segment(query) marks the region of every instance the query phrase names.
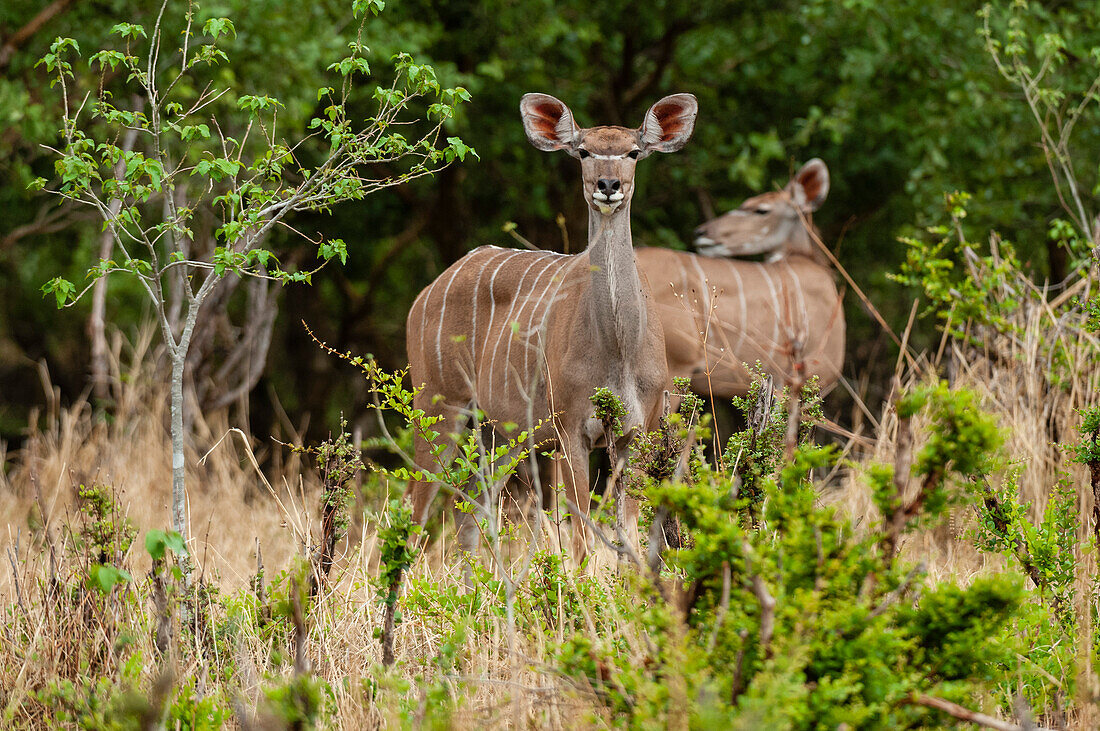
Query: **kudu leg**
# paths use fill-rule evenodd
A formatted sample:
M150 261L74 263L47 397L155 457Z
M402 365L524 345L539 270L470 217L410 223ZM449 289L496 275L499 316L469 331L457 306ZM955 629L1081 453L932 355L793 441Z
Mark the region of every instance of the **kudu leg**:
M432 444L419 437L414 440L414 462L420 469L431 472L440 472L441 465L449 462L456 448L450 434L454 431L463 427L453 415L448 415L442 403L432 403L424 398L425 403L413 403L416 407L424 410L426 416L439 416L443 418L431 427L441 435L437 438L445 440L449 447L438 458L431 453ZM406 487L403 497L410 505L414 522L422 527L426 524L430 506L440 490L439 484L430 480L411 480Z
M479 543L478 512L478 505L470 506L463 510L459 508L459 504L464 502L461 497L456 497L454 504L454 517L459 548L462 553L463 569L463 580L467 590L472 591L473 587L472 563L477 560L477 552ZM475 489L475 480L471 479L466 488L468 495ZM485 495L480 495L475 498L481 506L485 504Z
M623 506L623 527L625 535L626 544L633 551L635 556L641 557L639 525L639 501L626 491L628 475L634 476L635 469L627 466L620 477L620 495Z
M561 469L567 503L571 515L572 535L572 553L576 567L580 568L583 564L594 536L586 521L590 513L591 498L588 469L588 454L580 450L566 451Z

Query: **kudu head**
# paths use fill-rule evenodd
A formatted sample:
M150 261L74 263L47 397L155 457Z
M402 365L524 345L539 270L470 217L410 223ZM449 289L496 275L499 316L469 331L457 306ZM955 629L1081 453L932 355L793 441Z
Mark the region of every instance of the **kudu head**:
M758 195L745 200L740 207L707 222L695 229L695 248L699 254L712 257L733 257L769 253L771 258L779 258L788 253L812 254L813 249L806 231L809 215L821 205L827 196L829 188L829 175L827 167L820 159L814 158L806 163L782 190Z
M674 94L661 99L648 110L640 128L632 129L616 126L578 128L569 107L553 96L539 93L528 93L522 97L520 107L525 131L530 142L537 148L544 151L562 150L581 161L584 196L590 208L604 215L610 215L629 201L632 195L636 162L654 152L673 152L680 149L691 137L698 108L696 97L687 93Z

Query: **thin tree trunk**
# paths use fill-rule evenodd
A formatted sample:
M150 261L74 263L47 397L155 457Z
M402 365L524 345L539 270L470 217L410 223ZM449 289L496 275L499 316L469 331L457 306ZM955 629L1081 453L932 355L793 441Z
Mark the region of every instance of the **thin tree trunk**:
M172 479L171 508L173 529L187 540L187 532L185 502L186 497L185 486L184 434L183 417L184 402L183 393L184 372L186 363L187 343L183 340L176 348L170 348L172 370L171 375L171 415L170 428L172 444Z
M105 334L105 321L108 277L102 277L94 284L91 313L88 322L88 334L91 344L91 378L94 397L102 403L109 399L108 352ZM115 244L113 227L108 227L101 233L99 256L100 260L110 259ZM124 134L121 149L127 153L132 151L136 140L137 130L131 129ZM125 161L121 157L114 170L114 178L120 182L124 177ZM121 209L121 200L115 199L110 202L108 207L112 217L116 217ZM138 97L134 97L134 107L139 110L145 108Z
M91 380L95 399L102 403L109 399L108 352L105 334L105 324L107 277L101 277L94 285L91 312L88 323L88 333L91 344ZM114 246L113 232L109 228L101 235L100 250L100 259L108 259ZM119 208L119 201L111 201L111 214L117 215Z

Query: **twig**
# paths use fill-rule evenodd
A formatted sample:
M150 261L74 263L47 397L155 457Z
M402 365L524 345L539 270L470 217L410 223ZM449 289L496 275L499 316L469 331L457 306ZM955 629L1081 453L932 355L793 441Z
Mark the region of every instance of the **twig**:
M395 663L394 644L394 636L397 599L396 594L402 584L404 570L399 568L395 573L393 582L391 586L389 599L385 604L382 636L381 638L383 654L383 666L390 667Z
M724 622L729 606L731 587L731 569L728 561L723 561L723 576L722 593L718 610L713 628L707 646L707 653L711 653L716 645L719 632Z
M924 694L919 694L910 699L911 703L941 711L955 718L999 731L1024 731L1024 727L1013 723L1007 722L979 712L972 710L948 700ZM1051 730L1035 726L1035 731L1051 731Z
M13 574L12 574L15 591L18 605L23 613L24 617L29 617L22 595L21 585L19 579L17 564L15 556L10 545L8 546L7 551Z
M665 523L669 516L668 506L662 504L657 509L652 520L649 533L647 563L650 573L656 582L659 575L662 553L663 536Z
M799 429L801 422L801 401L802 389L805 381L804 376L804 367L801 354L802 349L800 344L794 343L792 347L792 359L796 375L788 381L789 395L787 426L785 436L785 444L786 460L789 464L793 459L796 450L798 446Z
M620 528L617 537L621 543L617 544L608 539L590 517L578 509L575 503L566 497L567 504L573 515L580 518L603 544L618 554L628 557L641 570L645 565L629 543Z
M868 615L866 621L876 618L886 611L889 607L898 601L909 589L916 578L926 572L926 563L922 561L912 569L900 585L885 595L880 603L874 607Z
M154 636L154 646L161 657L165 656L170 649L171 643L172 626L163 568L163 559L155 561L150 573L152 578L153 586L152 598L156 612L156 626Z
M746 540L743 544L746 564L746 571L751 574L752 589L761 607L760 628L760 644L766 659L770 659L772 655L772 650L770 646L774 631L776 600L769 590L760 575L752 572L751 561L752 547Z
M296 578L292 578L291 586L292 619L294 628L294 643L295 653L294 670L297 675L302 675L309 672L309 664L306 654L305 646L307 635L302 611L299 586Z
M743 668L746 651L746 642L749 634L746 628L739 631L739 635L741 642L736 658L734 675L731 684L731 704L736 704L738 698L743 691L744 675Z
M894 472L895 500L895 508L892 514L884 516L885 530L881 540L883 562L888 564L894 560L900 535L909 519L918 510L923 501L924 490L907 506L905 502L905 496L910 482L912 447L911 417L899 415L898 422Z
M774 630L776 600L769 592L765 583L759 575L753 575L752 580L753 590L761 606L760 642L766 658L771 658L772 652L770 645Z

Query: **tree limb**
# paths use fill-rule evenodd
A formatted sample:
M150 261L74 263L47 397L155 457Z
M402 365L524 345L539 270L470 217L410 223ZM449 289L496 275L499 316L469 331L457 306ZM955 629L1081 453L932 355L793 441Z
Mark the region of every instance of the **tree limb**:
M74 0L55 0L41 10L28 22L8 38L0 48L0 69L6 68L9 64L15 53L21 47L48 22L67 8Z
M1004 721L982 713L972 710L948 700L920 693L911 699L911 703L941 711L955 718L999 731L1024 731L1024 727L1013 723ZM1049 731L1051 730L1035 726L1036 731Z

